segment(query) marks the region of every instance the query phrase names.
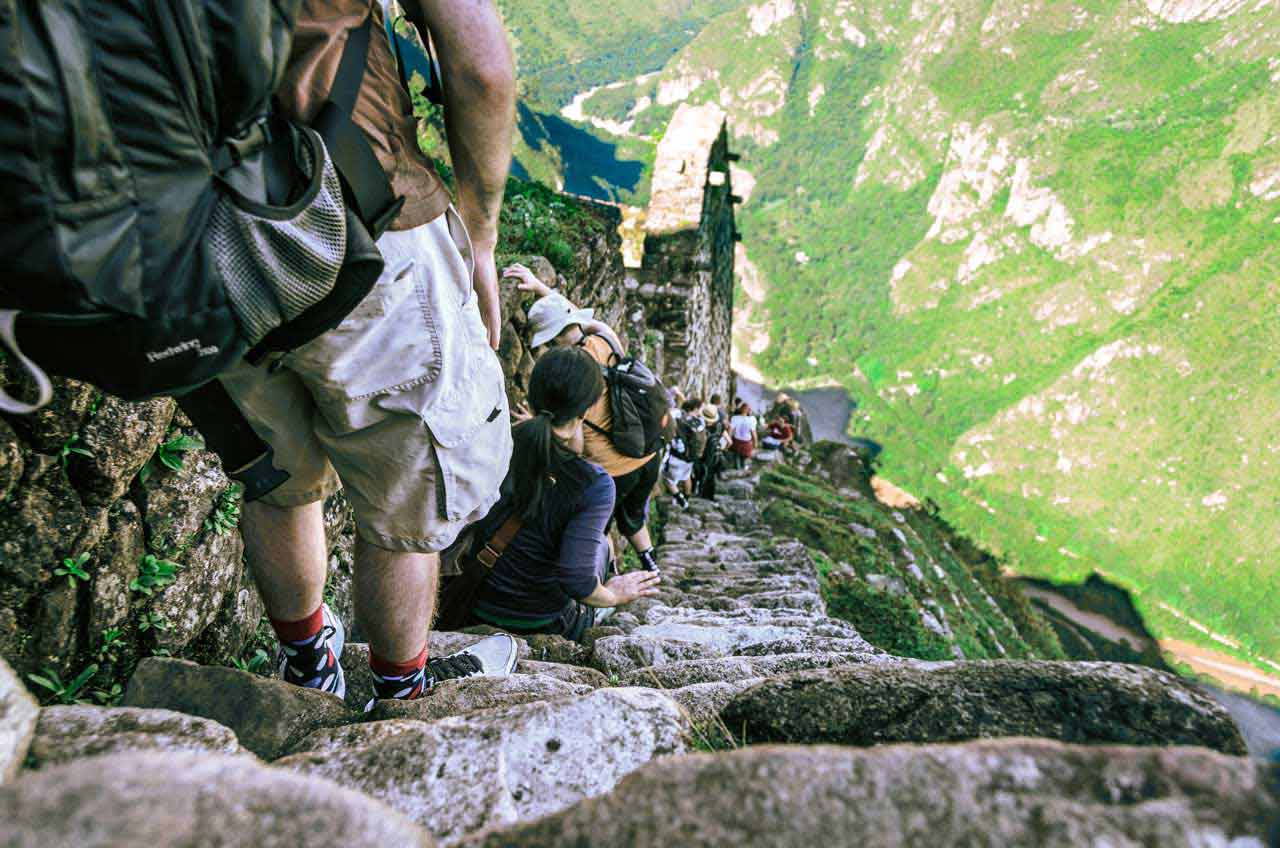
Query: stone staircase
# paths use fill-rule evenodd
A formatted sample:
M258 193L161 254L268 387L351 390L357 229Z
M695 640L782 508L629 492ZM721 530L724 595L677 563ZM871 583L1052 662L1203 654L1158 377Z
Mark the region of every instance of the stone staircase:
M141 662L121 707L55 706L40 711L0 662L0 781L0 844L7 845L471 845L813 845L817 839L844 844L1210 844L1259 846L1280 841L1280 771L1243 755L1240 733L1220 707L1172 675L1130 665L1033 661L926 662L890 655L865 641L852 623L828 616L812 555L800 541L776 538L762 519L753 477L735 474L717 502L696 501L684 512L670 512L660 553L665 579L660 594L613 616L578 645L551 636L526 639L513 677L449 681L418 702L383 702L367 717L358 710L370 694L366 645L350 644L343 659L350 683L348 702L239 671L156 657ZM431 651L445 654L483 637L478 633L433 633Z

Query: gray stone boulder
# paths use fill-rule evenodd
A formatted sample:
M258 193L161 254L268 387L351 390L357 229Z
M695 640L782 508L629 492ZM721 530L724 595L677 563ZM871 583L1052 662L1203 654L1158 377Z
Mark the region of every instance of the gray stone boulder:
M128 402L109 395L103 395L98 410L83 428L83 446L90 455L77 457L74 467L78 486L84 494L86 504L108 505L124 495L134 478L152 456L163 440L176 408L173 399L161 398L139 402Z
M490 831L466 844L485 848L518 845L524 848L632 846L639 848L708 848L730 845L768 845L772 848L810 848L827 845L928 846L969 845L981 846L1178 845L1260 846L1274 843L1280 832L1280 775L1276 767L1193 748L1076 747L1043 740L1000 740L941 746L902 745L873 748L759 746L724 754L685 756L650 765L627 778L609 795L587 801L559 814L508 829Z
M315 843L373 848L390 845L428 848L433 842L423 830L383 804L326 780L265 767L248 758L203 754L135 753L89 759L27 774L9 786L0 787L0 843L11 848L50 848L54 846L145 846L149 848L244 845L265 848L288 848Z
M824 669L855 664L868 664L881 665L893 663L913 662L886 655L800 653L754 657L731 657L678 662L637 670L621 677L622 685L675 689L694 684L721 681L734 681L752 677L768 677L815 669Z
M583 685L593 689L602 688L609 685L608 678L598 670L591 668L531 660L520 660L514 669L517 674L534 674L546 677L551 677L569 683Z
M0 657L0 784L4 784L15 776L22 765L37 725L39 706L9 665Z
M738 695L760 682L764 678L753 677L734 681L717 681L693 684L664 692L682 708L695 729L701 729L705 733L706 728L720 723L720 714L724 707Z
M592 667L607 675L623 675L641 668L688 660L718 657L722 653L711 647L697 643L632 635L628 636L610 636L596 641L591 661Z
M851 666L787 675L766 681L737 696L723 711L722 716L731 727L746 727L748 738L753 742L794 742L869 745L897 742L930 742L1006 736L1037 736L1079 743L1114 743L1134 745L1199 745L1233 754L1246 752L1240 732L1224 708L1175 676L1144 667L1117 664L1033 661L991 661L951 663L906 663Z
M324 776L383 801L426 827L445 845L489 826L504 826L562 810L580 801L610 791L621 778L659 756L684 752L688 727L674 702L657 693L638 689L603 689L575 699L538 703L430 723L378 722L324 731L307 740L319 750L279 760L275 766L306 774Z
M228 668L202 666L175 659L149 658L142 661L128 685L122 705L151 709L165 709L210 719L231 729L245 748L267 760L275 759L289 750L299 740L319 728L351 722L357 718L339 699L331 695Z
M861 639L855 627L848 622L793 609L744 609L724 611L691 610L657 606L646 611L643 625L634 629L631 635L699 643L710 647L722 654L735 654L752 645L805 636L850 639Z
M30 766L42 768L78 759L117 753L149 751L211 753L233 755L247 755L230 729L210 720L165 710L153 710L124 707L113 708L78 705L47 707L41 711L36 733L28 754Z
M442 682L434 686L426 696L412 701L388 700L379 702L368 716L374 720L409 719L426 722L498 708L505 708L527 703L581 696L592 691L591 687L536 675L514 674L502 678L479 676Z

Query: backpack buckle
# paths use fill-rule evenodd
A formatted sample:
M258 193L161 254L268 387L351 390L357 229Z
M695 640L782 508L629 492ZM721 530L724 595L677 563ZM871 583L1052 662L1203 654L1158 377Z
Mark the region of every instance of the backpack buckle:
M240 136L227 136L213 152L212 163L215 171L221 173L238 166L245 160L262 151L272 139L265 119L250 125Z
M491 544L486 544L484 548L476 555L476 559L488 569L492 570L496 564L501 554L492 548Z

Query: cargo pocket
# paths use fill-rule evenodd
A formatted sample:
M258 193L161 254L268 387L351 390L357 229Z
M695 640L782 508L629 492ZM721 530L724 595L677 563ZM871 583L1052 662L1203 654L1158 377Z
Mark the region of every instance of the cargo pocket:
M501 368L492 352L486 349L471 357L470 378L452 391L445 392L431 407L422 413L422 419L431 433L439 474L437 490L440 517L452 522L477 520L497 501L500 487L509 467L512 448L510 421Z
M404 393L435 382L441 371L441 346L436 319L427 295L425 276L411 257L396 257L388 250L386 271L367 297L339 326L289 354L284 363L301 377L321 401L319 405L330 427L337 433L349 433L378 423L379 396Z

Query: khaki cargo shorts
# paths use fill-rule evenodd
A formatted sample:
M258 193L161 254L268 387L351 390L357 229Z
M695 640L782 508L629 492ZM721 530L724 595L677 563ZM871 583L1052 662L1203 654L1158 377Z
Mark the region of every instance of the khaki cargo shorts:
M271 369L242 363L221 379L254 428L274 449L276 465L291 474L290 480L263 500L281 508L321 501L341 487L353 508L360 538L390 551L435 552L449 546L462 528L484 516L497 499L513 450L502 368L487 339L472 286L472 256L469 238L457 213L452 209L434 221L409 231L388 231L378 241L386 267L369 296L337 328L288 354Z

